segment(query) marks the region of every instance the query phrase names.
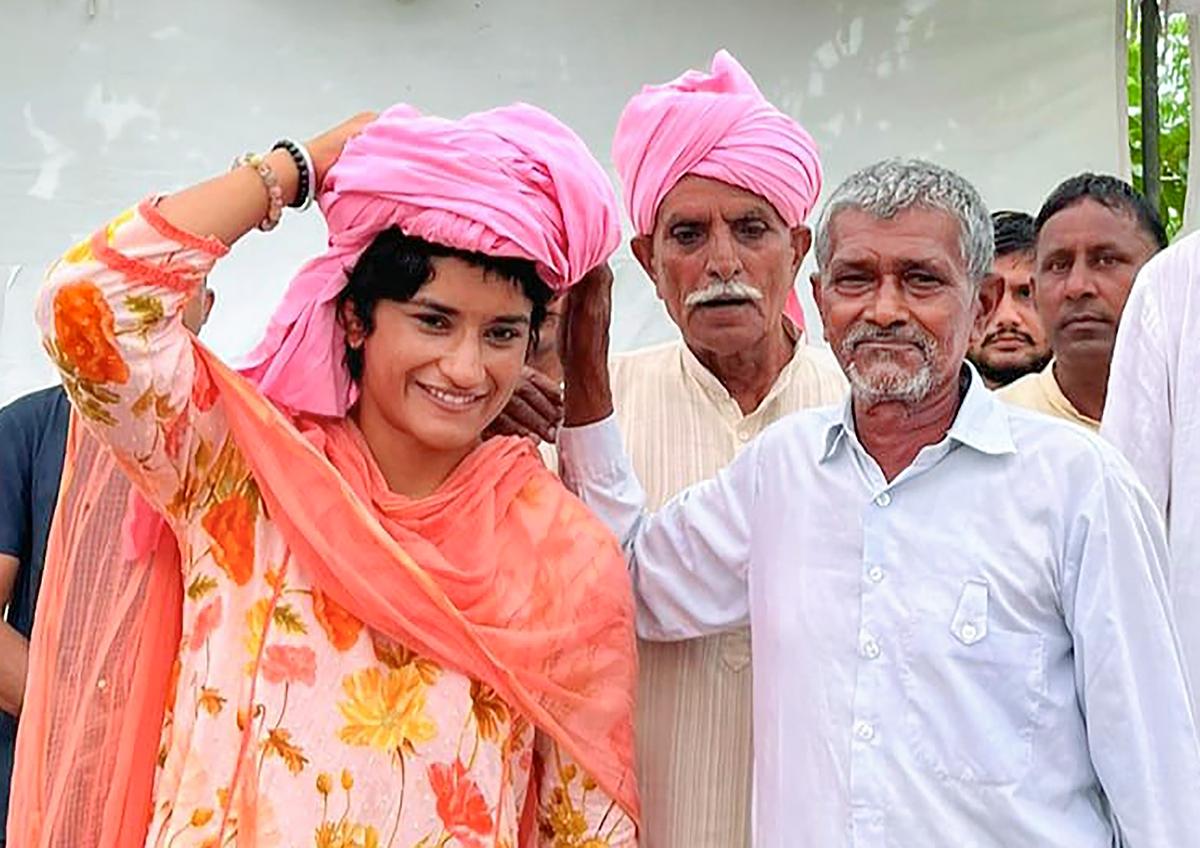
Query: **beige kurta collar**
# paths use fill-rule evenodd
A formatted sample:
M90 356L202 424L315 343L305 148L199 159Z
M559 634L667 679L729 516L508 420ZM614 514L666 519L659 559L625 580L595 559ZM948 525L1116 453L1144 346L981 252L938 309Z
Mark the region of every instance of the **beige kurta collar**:
M724 412L734 415L737 420L753 418L762 415L772 404L779 394L787 389L796 377L807 357L807 343L803 334L797 332L792 355L778 375L771 388L758 407L748 414L743 414L737 402L716 376L704 366L685 343L680 345L681 365L684 374L696 384L714 404Z
M1054 374L1054 359L1038 374L1038 381L1046 397L1047 403L1062 417L1089 428L1097 432L1101 422L1080 412L1063 393Z

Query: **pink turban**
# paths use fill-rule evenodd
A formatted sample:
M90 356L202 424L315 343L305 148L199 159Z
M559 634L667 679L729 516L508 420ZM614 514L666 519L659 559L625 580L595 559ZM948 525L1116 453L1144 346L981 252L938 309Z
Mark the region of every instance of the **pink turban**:
M670 83L647 86L630 100L621 116L614 137L612 155L623 186L626 207L638 234L652 234L660 202L683 176L694 175L715 179L756 194L768 200L790 228L802 224L815 204L822 185L822 171L814 140L797 122L768 102L744 68L724 49L713 57L710 74L691 70ZM784 311L803 330L803 311L793 290Z
M615 195L603 169L575 133L546 112L523 103L451 120L421 116L408 105L391 107L350 142L325 178L318 200L329 229L329 250L306 264L291 282L259 345L250 353L243 371L270 400L296 411L342 417L356 398L356 389L344 364L344 334L334 312L336 300L355 262L379 232L396 225L407 234L455 248L534 261L542 278L556 291L565 290L610 256L619 242L620 232Z
M624 200L638 234L651 234L660 202L683 176L694 175L715 179L757 194L769 201L790 228L802 224L816 202L822 183L822 172L814 140L796 121L766 101L748 73L723 49L714 56L710 73L689 71L670 83L647 86L628 103L618 122L611 152L624 189Z

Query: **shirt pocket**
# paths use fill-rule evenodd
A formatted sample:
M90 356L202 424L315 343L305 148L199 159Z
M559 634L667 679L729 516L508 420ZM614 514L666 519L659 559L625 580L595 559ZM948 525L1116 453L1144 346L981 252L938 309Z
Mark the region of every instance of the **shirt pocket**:
M1044 693L1044 640L1040 634L1008 631L995 626L989 608L989 587L985 580L966 580L952 616L935 619L923 618L912 622L903 637L900 668L905 698L904 729L914 759L942 779L980 785L1007 785L1021 780L1029 768L1039 705Z

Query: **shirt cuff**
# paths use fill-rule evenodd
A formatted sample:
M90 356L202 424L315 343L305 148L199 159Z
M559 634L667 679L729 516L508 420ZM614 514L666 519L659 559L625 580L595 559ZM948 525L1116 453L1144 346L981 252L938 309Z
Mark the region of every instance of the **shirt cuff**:
M557 437L561 478L570 490L577 492L588 483L604 485L624 480L632 474L631 464L624 449L622 436L614 413L605 418L590 424L574 427L561 427Z

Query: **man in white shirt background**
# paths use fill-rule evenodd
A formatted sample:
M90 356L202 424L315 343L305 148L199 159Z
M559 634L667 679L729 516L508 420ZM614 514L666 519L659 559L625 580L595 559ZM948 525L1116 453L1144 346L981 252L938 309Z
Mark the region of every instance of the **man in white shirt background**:
M756 843L765 848L865 848L1053 846L1159 848L1194 845L1200 813L1200 749L1167 598L1165 537L1157 511L1117 451L1083 430L997 401L964 359L972 333L982 328L998 299L990 221L978 194L960 176L924 162L888 160L849 177L828 202L817 232L813 289L830 342L851 385L852 397L843 407L799 412L770 427L724 470L651 512L613 420L606 364L609 294L601 274L569 298L564 312L565 426L559 437L564 479L621 537L629 553L643 638L680 641L748 625L753 631Z
M1192 234L1163 251L1141 269L1129 297L1114 349L1101 433L1126 455L1166 518L1171 556L1169 586L1194 695L1200 683L1200 234Z

